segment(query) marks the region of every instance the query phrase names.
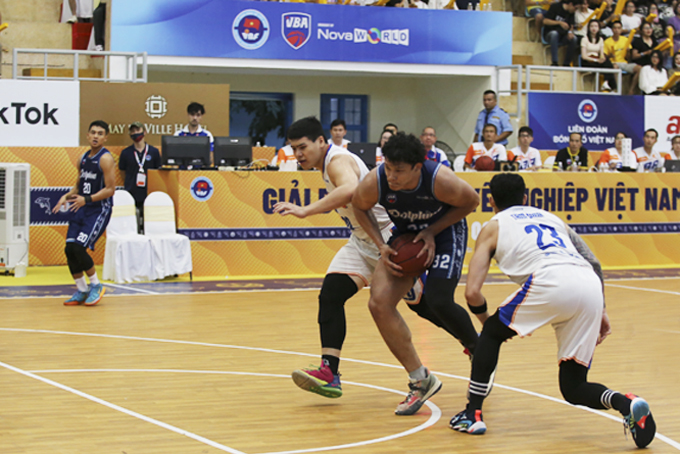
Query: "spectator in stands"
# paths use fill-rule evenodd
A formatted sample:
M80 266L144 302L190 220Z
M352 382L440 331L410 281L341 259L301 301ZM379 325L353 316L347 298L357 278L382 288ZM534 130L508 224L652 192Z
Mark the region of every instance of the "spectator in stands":
M633 75L629 94L634 94L638 79L641 67L634 63L627 62L628 46L628 39L622 36L622 26L620 21L616 20L611 23L613 35L604 41L604 53L610 60L614 68L620 69Z
M553 167L553 171L588 171L588 158L589 160L588 150L582 146L582 138L581 134L577 132L572 132L569 137L569 146L559 150L557 153Z
M440 149L435 146L437 139L435 129L430 126L424 128L421 134L420 139L426 151L426 159L435 162L440 162L447 167L451 167L451 163L449 162L445 153Z
M662 90L668 79L666 70L662 65L662 53L657 50L653 50L650 59L650 64L642 67L639 78L639 87L642 93L646 95L666 95L669 94Z
M396 124L392 123L388 123L383 127L383 131L388 130L392 132L395 136L398 132L398 127Z
M599 35L600 28L600 24L598 20L592 18L587 25L587 35L581 42L581 67L591 67L612 69L613 66L609 59L606 58L604 50L604 39ZM617 86L614 74L607 73L603 75L605 80L602 86L603 90L608 91L615 90Z
M550 0L525 0L526 10L529 16L535 19L536 32L540 35L543 24L543 20L548 8L550 4Z
M631 61L642 67L650 64L651 56L652 53L657 44L656 40L652 37L653 30L651 24L644 22L640 28L640 36L635 37L632 42Z
M539 150L530 146L533 140L533 131L529 126L524 126L519 129L518 136L519 145L508 152L508 155L514 156L515 161L518 165L520 170L538 171L542 166L541 154Z
M122 150L119 160L119 169L124 181L124 189L132 195L135 201L138 223L138 231L142 232L143 226L143 207L144 201L147 195L147 173L149 169L155 169L161 167L161 157L158 149L146 143L144 137L145 137L144 128L141 122L134 122L129 127L129 134L134 144Z
M484 109L479 113L476 124L474 138L473 142L478 142L482 140L482 135L483 129L486 124L492 124L496 126L497 136L496 141L504 146L508 144L507 138L512 134L513 130L509 116L504 110L497 105L497 98L496 93L492 90L486 90L483 95L483 99Z
M79 22L92 22L94 6L94 0L68 0L68 5L70 9L71 14L71 18L66 21L70 23Z
M661 41L667 37L666 22L659 17L659 9L656 3L650 3L648 9L648 15L656 15L655 19L652 19L650 23L652 27L652 34L653 38L657 41Z
M593 10L589 8L587 3L585 2L576 7L574 15L574 34L579 40L579 45L587 35L588 23L585 22L590 16Z
M205 113L205 109L203 105L196 102L192 102L187 106L188 123L185 127L175 132L174 136L205 136L209 137L212 151L214 144L214 139L212 134L201 126L202 117Z
M496 125L489 123L484 126L482 134L483 141L471 144L467 151L464 163L464 169L474 168L474 167L478 158L482 156L489 156L497 163L508 160L508 154L504 145L497 142L497 132ZM515 158L512 155L510 159Z
M619 18L613 14L614 10L611 2L608 2L606 6L600 19L601 29L601 34L605 39L612 36L613 34L611 27L611 24ZM600 5L598 5L592 7L594 8Z
M654 150L654 146L658 139L658 132L654 129L648 129L645 133L643 139L643 147L635 148L633 151L636 157L638 164L637 172L653 172L660 171L664 166L665 159L669 159L672 157L667 153L662 154L658 151Z
M93 14L93 24L94 42L95 46L94 50L99 51L103 51L105 44L105 31L106 9L106 3L101 2L94 11Z
M570 66L578 41L573 32L574 14L577 6L581 4L584 0L562 0L551 5L544 18L543 36L545 41L549 43L551 48L552 66L558 66L558 50L560 46L567 46L567 51L563 66Z
M341 147L346 148L350 141L345 139L344 138L347 133L346 124L344 120L340 119L336 119L331 122L330 128L331 138L331 144Z
M622 132L618 132L615 137L615 147L606 149L602 154L598 162L599 170L614 170L622 168L622 140L627 136Z
M622 35L627 36L632 30L637 29L641 26L642 20L640 16L635 14L636 6L632 0L628 0L625 5L624 12L620 18L623 28Z
M676 135L672 138L671 142L672 146L671 152L668 155L667 159L676 160L680 159L680 135Z
M382 152L382 149L387 142L394 134L391 129L385 129L382 133L379 141L379 145L376 149L376 165L379 165L384 162L384 156Z
M680 1L674 5L674 15L667 20L667 24L673 27L674 31L673 40L674 48L676 51L680 50Z
M672 66L669 72L669 78L676 73L680 72L680 51L677 51L673 57L672 62ZM671 94L676 96L680 96L680 83L676 82L671 89Z

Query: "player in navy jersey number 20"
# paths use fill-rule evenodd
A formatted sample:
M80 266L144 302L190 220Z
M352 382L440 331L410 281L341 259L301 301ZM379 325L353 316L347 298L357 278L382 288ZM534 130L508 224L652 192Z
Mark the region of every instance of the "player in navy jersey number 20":
M420 254L427 254L428 273L424 291L429 308L442 323L446 330L454 335L470 352L474 352L478 337L467 311L454 302L454 292L460 276L467 245L467 225L464 218L477 207L480 198L471 186L457 177L451 169L439 163L425 160L425 148L415 136L399 133L388 140L383 149L385 162L366 176L358 186L352 200L356 219L379 249L381 258L376 267L371 290L369 308L385 342L409 374L409 393L406 399L398 405L395 414L410 415L418 411L425 401L441 389L441 382L423 366L411 340L410 330L396 308L398 303L412 285L412 279L404 278L400 266L388 259L394 251L380 234L378 226L368 212L377 204L383 206L396 228L396 235L411 232L417 232L414 242L422 240L426 243Z
M83 155L78 163L78 178L76 184L69 192L62 196L52 211L56 213L66 206L74 213L68 227L65 252L69 269L76 283L77 292L63 304L68 306L83 304L89 306L97 305L104 293L104 289L97 277L93 261L86 249L94 250L95 243L104 232L110 219L113 204L112 197L115 191L115 162L109 151L104 147L109 133L108 123L97 120L90 125L87 138L91 149ZM84 274L88 276L90 283L89 289Z

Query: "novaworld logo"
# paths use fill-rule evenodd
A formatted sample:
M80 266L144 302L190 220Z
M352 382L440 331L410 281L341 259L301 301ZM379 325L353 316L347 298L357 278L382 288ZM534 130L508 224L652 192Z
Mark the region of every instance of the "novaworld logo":
M334 31L335 24L318 24L317 39L333 41L344 41L356 43L386 44L406 46L410 46L410 29L393 29L381 30L377 28L364 29L356 28L352 31Z

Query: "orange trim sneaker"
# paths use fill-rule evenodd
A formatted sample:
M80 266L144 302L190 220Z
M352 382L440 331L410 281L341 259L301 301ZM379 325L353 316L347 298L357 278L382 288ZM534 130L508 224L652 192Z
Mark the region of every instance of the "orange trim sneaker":
M475 410L474 412L470 412L466 409L454 416L451 420L449 426L454 430L474 435L480 435L485 433L487 429L486 424L483 422L481 410Z
M86 300L88 296L88 292L82 292L78 290L68 299L62 303L66 306L73 306L83 304Z
M400 403L395 410L395 414L400 415L411 415L416 413L421 408L423 404L441 389L442 385L441 381L433 374L429 373L425 380L411 381L408 386L409 386L410 390L405 400Z
M105 289L102 284L99 284L91 286L90 290L84 303L87 306L93 306L97 304L102 298L105 292Z
M644 448L650 444L655 437L656 429L656 425L649 408L649 404L644 399L640 398L633 394L629 393L625 395L632 401L630 407L630 414L624 417L624 433L629 430L638 448Z
M297 386L304 390L330 398L338 398L342 396L342 392L339 374L334 375L329 366L323 364L318 368L314 368L299 370L295 370L292 374L292 378Z

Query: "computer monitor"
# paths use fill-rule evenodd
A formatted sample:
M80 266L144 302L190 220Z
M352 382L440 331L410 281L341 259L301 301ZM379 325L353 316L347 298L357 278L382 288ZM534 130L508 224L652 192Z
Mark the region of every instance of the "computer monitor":
M375 143L358 143L352 142L348 144L348 150L361 158L370 170L376 166L376 150L379 144Z
M235 167L248 165L252 160L252 152L251 141L249 137L215 137L214 146L214 159L215 165L219 167L226 166L231 166Z
M666 172L680 172L680 160L666 160L664 164L664 166L666 170Z
M180 166L209 167L211 162L210 155L210 139L206 136L162 136L162 164L165 166Z

